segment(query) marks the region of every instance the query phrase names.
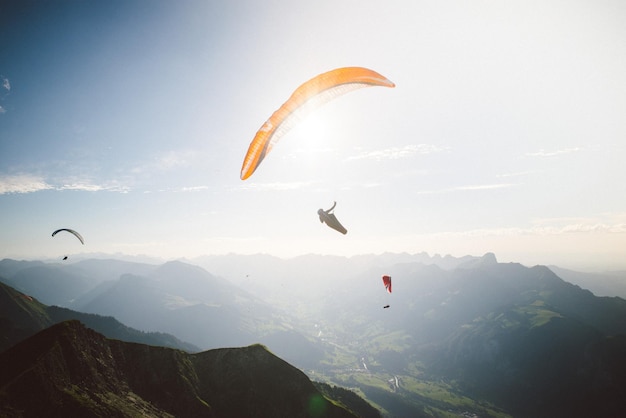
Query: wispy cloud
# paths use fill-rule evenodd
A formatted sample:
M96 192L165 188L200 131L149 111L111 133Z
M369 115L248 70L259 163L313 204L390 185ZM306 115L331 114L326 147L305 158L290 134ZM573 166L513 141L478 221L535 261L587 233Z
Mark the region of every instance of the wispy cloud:
M129 170L132 174L138 174L151 173L157 171L168 171L192 166L195 160L201 157L197 152L190 150L182 150L178 151L168 151L155 156L149 160L141 162Z
M480 191L502 189L517 186L517 184L511 183L498 183L494 184L474 185L460 186L435 190L418 191L417 194L439 194L455 192L464 191Z
M66 190L95 192L102 191L125 193L130 191L129 187L114 182L97 184L90 181L80 180L75 180L68 182L61 182L56 184L39 175L29 174L18 174L16 175L0 175L0 195L7 194L17 194L32 193L47 190L51 190L62 191Z
M584 232L590 233L594 232L615 233L622 233L626 232L626 214L610 214L594 217L568 217L554 218L534 219L532 230L539 231L549 234L554 234Z
M314 182L275 182L273 183L250 183L236 187L237 190L245 190L268 191L272 190L277 191L296 190L311 186Z
M590 218L555 218L536 220L532 222L530 226L524 227L514 227L492 228L477 229L455 232L443 232L438 234L471 237L484 237L488 236L503 237L528 236L552 236L574 234L622 234L626 233L626 214L619 216L601 216Z
M537 235L542 236L559 235L581 233L626 233L626 223L614 224L597 223L595 224L573 224L561 226L535 226L527 228L516 228L482 229L467 231L462 235L471 236L506 236Z
M579 147L573 147L571 148L567 148L550 151L547 151L542 149L536 152L532 153L526 153L525 155L529 157L539 157L541 158L554 157L567 154L578 152L583 149Z
M542 171L538 170L531 170L529 171L516 172L508 173L504 173L496 175L497 178L521 177L527 176L539 173Z
M72 183L70 184L65 184L56 188L58 190L69 190L86 191L90 191L92 192L104 190L104 186L88 183Z
M186 167L191 165L193 159L196 154L195 152L188 150L181 151L170 151L163 154L159 156L155 159L155 163L156 167L162 170L169 170L181 167Z
M453 189L453 191L464 191L485 190L489 190L507 188L514 186L515 186L515 184L507 183L502 183L498 184L475 185L464 186L460 186Z
M430 154L447 150L449 148L426 144L412 144L401 147L393 147L385 149L362 152L360 154L347 158L346 161L366 159L383 160L393 160L407 158L416 155L423 155Z
M191 186L183 187L179 190L182 192L192 192L203 191L208 190L208 186L204 185L200 186Z
M124 186L119 184L96 184L89 182L73 182L75 183L64 184L53 188L60 191L65 190L84 191L95 192L102 191L106 191L123 193L127 193L131 190L128 186Z
M147 189L139 192L145 194L160 193L188 193L201 192L206 191L210 189L210 187L206 185L200 185L198 186L184 186L170 187L155 189Z
M0 74L0 78L2 82L2 89L6 90L4 93L0 94L0 99L4 100L5 98L9 93L11 89L11 85L9 79L1 75ZM7 111L5 107L1 106L0 107L0 114L5 114Z
M54 186L49 184L40 176L28 174L19 174L17 175L0 175L0 194L11 194L30 193L45 190L54 189Z

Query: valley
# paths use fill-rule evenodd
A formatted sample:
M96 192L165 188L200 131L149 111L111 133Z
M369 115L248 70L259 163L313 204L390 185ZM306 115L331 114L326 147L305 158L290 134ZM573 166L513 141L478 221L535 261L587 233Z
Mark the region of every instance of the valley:
M626 320L626 302L619 297L597 296L556 276L547 266L526 267L515 263L498 263L493 254L458 259L388 254L383 256L352 258L310 256L291 261L262 256L230 256L170 262L159 265L124 264L117 261L87 260L64 266L37 263L16 269L14 262L0 261L0 273L5 283L38 300L58 302L61 308L112 317L143 332L166 333L198 347L198 351L263 343L274 354L302 370L312 381L348 389L374 405L384 417L442 417L573 416L600 412L608 414L623 405L618 396L626 391ZM379 278L383 273L393 277L393 294L386 293ZM75 283L85 283L80 295L75 293ZM96 264L98 274L90 273Z

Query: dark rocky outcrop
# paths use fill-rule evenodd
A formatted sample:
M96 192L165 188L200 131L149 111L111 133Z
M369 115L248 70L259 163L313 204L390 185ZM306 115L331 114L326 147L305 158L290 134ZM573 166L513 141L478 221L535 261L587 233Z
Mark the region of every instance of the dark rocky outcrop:
M9 417L70 416L93 416L122 417L130 416L181 417L354 417L355 415L325 398L303 373L269 352L263 345L253 345L248 347L219 349L193 354L179 350L111 340L75 321L66 321L44 330L0 354L0 415Z

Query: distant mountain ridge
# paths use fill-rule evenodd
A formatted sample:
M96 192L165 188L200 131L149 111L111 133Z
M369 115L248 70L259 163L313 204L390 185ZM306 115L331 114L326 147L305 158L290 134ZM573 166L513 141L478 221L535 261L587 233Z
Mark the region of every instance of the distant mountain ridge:
M213 417L330 417L345 418L358 416L324 398L303 373L273 355L260 345L234 349L222 349L193 354L167 348L161 348L107 339L76 321L68 321L53 326L0 354L0 415L8 417L71 416L94 417L98 416Z
M111 282L97 295L90 295L86 302L80 298L73 303L81 311L114 316L123 322L139 329L172 333L205 349L247 345L258 342L263 335L258 331L264 329L282 331L287 329L282 323L272 306L223 278L216 276L197 266L177 261L172 261L156 267L145 275L125 274L121 275L118 280Z
M128 327L111 317L83 313L60 307L44 305L34 298L18 291L0 282L0 352L46 328L60 322L73 319L81 321L91 328L109 337L127 341L181 349L192 352L200 351L200 348L189 343L184 342L169 334L157 332L144 332Z
M213 275L201 267L178 261L172 261L159 265L142 264L115 260L85 260L69 265L63 265L58 263L20 262L5 259L0 262L0 273L5 272L13 274L10 278L0 279L23 292L73 310L115 318L130 327L147 332L156 332L174 335L181 340L191 343L198 351L203 349L249 345L255 343L267 344L282 358L303 365L312 365L321 358L321 351L315 347L289 323L289 317L268 303L222 277Z
M18 261L4 258L0 263L0 276L2 282L28 294L33 294L45 304L73 308L74 301L103 283L116 280L123 274L148 274L158 267L153 265L109 259L85 260L76 263L66 264L57 262L45 263L38 261Z
M580 272L562 268L557 266L550 265L549 268L556 274L563 279L567 281L580 286L591 291L598 296L617 296L626 299L626 271L619 271L599 273Z

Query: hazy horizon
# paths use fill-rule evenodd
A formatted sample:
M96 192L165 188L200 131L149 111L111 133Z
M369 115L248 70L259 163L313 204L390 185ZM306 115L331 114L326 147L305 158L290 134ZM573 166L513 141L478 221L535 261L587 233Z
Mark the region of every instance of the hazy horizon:
M597 271L626 269L626 71L626 3L617 0L560 2L385 2L362 1L299 3L270 2L154 1L79 2L64 0L51 4L33 1L0 4L0 173L0 258L52 259L84 253L139 254L167 259L216 254L269 254L286 259L305 254L352 255L408 252L459 256L495 253L499 261ZM256 131L300 84L320 73L343 66L363 66L379 72L397 85L394 89L371 88L354 91L323 106L285 136L248 181L238 179L243 158ZM349 232L344 237L319 222L316 210L329 207L337 200L336 215ZM74 228L86 238L84 247L71 236L49 236L57 228Z
M480 254L446 254L422 252L398 252L366 253L347 255L311 253L306 253L290 256L281 256L263 252L245 254L232 252L208 254L202 254L191 257L165 257L143 254L133 254L94 252L78 252L80 253L37 257L24 257L17 255L7 255L0 258L18 261L40 261L46 263L57 263L65 265L69 265L87 260L115 260L158 265L176 261L197 265L209 270L208 266L204 266L202 262L205 258L236 257L272 257L284 261L294 260L304 257L335 257L349 259L364 257L405 256L417 258L425 255L430 259L425 264L436 264L436 260L453 259L461 259L465 257L472 257L478 259L490 254L495 256L498 263L516 263L528 267L541 266L552 267L584 273L606 273L610 274L626 272L624 268L619 264L612 268L606 265L592 265L584 263L576 263L564 264L552 262L546 263L527 263L522 261L499 258L497 253L491 252ZM62 259L67 255L67 259Z

